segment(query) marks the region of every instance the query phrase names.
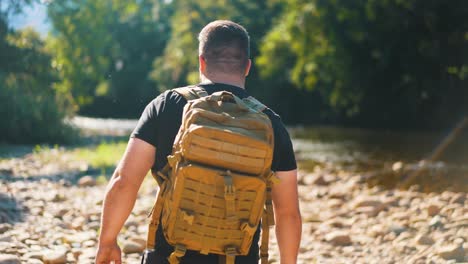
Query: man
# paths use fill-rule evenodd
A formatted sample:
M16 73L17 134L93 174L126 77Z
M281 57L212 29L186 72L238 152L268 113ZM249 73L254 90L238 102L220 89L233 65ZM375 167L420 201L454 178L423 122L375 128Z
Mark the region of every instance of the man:
M101 230L96 259L96 263L121 263L121 251L117 244L117 236L130 213L134 205L139 188L145 176L150 169L157 171L161 170L167 162L166 158L171 152L173 142L181 123L182 113L186 100L180 95L171 91L166 91L150 103L144 111L135 130L132 134L125 153L108 185L102 211ZM230 21L220 20L209 23L199 34L199 69L202 87L209 93L226 90L242 98L249 96L245 90L245 79L249 72L251 65L249 50L249 37L247 32L242 26ZM265 112L271 119L274 131L275 145L272 165L272 169L281 181L272 187L272 194L276 224L276 234L280 252L281 264L291 264L296 263L301 234L301 220L298 201L296 164L290 138L279 117L268 108ZM174 249L166 241L160 227L156 234L156 242L155 251L157 264L167 263L167 258ZM204 255L189 250L180 263L218 263L218 255ZM258 229L248 256L236 256L236 263L248 264L259 262L258 243L259 235Z

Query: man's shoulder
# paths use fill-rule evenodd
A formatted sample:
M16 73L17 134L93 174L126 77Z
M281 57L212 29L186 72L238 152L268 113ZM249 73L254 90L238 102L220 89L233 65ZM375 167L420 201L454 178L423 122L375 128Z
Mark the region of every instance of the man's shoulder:
M163 91L150 102L149 104L151 107L163 110L167 108L167 107L171 108L171 105L175 105L175 106L186 103L186 101L183 96L179 93L178 94L177 89L183 88L181 87L177 88L175 88Z

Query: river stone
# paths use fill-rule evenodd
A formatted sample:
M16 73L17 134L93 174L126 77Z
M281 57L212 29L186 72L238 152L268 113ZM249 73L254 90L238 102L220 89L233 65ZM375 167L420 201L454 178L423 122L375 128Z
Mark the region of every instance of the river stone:
M431 204L427 209L428 215L432 217L438 214L439 214L440 210L441 210L440 206L433 204Z
M10 243L14 240L13 239L11 235L3 235L1 236L0 237L0 242Z
M395 162L392 166L392 170L394 171L398 171L402 169L403 167L403 162L399 161L397 162Z
M64 250L60 250L62 251L57 251L45 252L43 256L43 262L46 264L65 264L67 261L67 252Z
M83 247L94 247L96 245L96 241L92 240L88 240L88 241L83 242Z
M11 229L12 227L12 225L7 223L4 223L0 224L0 234L2 234Z
M145 246L139 243L132 241L129 241L125 242L122 248L122 250L125 254L140 253L145 249Z
M19 258L17 256L8 254L0 254L0 264L21 264L21 262Z
M78 182L78 185L81 187L91 187L96 185L96 181L93 177L89 176L85 176L81 178L80 178Z
M27 264L42 264L44 263L40 260L38 259L28 259L27 262Z
M436 227L441 227L443 225L441 217L438 215L435 216L430 220L429 225L431 227L438 228Z
M458 203L463 205L466 199L466 194L462 193L460 193L455 195L450 199L450 203Z
M29 252L23 255L23 258L28 259L37 259L42 260L43 258L43 253L42 253L38 251L34 252Z
M325 238L326 241L331 243L336 246L346 246L352 244L350 236L347 233L343 232L336 231L326 235Z
M399 235L404 232L407 231L407 228L403 226L399 225L395 225L397 224L390 226L389 231L393 233L398 236Z
M364 207L370 207L368 206L375 207L382 207L383 205L383 203L379 201L371 199L360 199L362 200L358 200L355 205L355 208Z
M465 252L464 248L460 245L450 245L452 246L447 246L438 250L438 255L444 259L447 260L451 260L453 259L457 261L462 261L464 260Z
M329 183L325 178L323 175L311 174L309 174L304 176L303 180L306 185L317 185L324 186L329 184Z
M434 241L430 236L426 235L418 235L416 238L416 242L421 245L433 245L434 243Z

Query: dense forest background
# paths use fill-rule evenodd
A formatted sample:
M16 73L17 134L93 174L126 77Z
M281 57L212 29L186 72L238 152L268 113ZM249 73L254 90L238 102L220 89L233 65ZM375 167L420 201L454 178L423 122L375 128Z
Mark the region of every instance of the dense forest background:
M253 68L246 85L250 92L278 112L286 124L328 124L346 126L399 129L439 129L451 126L468 111L468 1L420 0L269 0L258 1L238 0L132 0L68 0L44 1L52 28L47 36L42 36L30 28L15 30L9 24L9 17L20 12L36 0L0 0L0 142L26 143L37 142L57 142L70 140L73 131L65 121L75 114L102 117L137 118L147 103L164 90L198 82L197 51L197 34L205 24L216 19L231 19L246 27L251 35Z

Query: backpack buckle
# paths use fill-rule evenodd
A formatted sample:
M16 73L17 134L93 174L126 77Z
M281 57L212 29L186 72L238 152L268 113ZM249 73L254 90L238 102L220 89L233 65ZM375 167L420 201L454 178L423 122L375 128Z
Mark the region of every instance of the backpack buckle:
M236 193L235 188L233 185L232 177L231 173L228 169L225 175L221 175L223 176L225 185L224 190L224 194L226 213L226 218L228 222L228 224L235 224L237 221L237 217L235 207L235 195Z

